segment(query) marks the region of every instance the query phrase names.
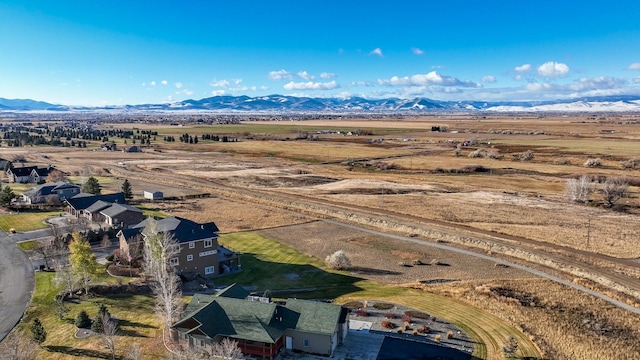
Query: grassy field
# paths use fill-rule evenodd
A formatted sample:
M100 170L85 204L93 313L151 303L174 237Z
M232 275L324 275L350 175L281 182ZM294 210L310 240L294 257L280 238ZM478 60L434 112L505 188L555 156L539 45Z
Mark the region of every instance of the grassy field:
M310 292L291 292L282 297L319 298L336 298L340 303L356 299L372 299L398 303L430 313L454 323L468 333L475 342L474 355L483 359L493 359L501 357L501 348L504 342L509 336L513 336L518 340L521 356L540 357L539 352L533 343L521 332L501 319L466 304L426 292L394 286L386 286L367 280L351 276L348 272L332 271L326 269L321 261L255 233L238 233L221 236L220 243L234 250L242 253L241 262L244 271L240 274L221 278L217 281L226 284L237 283L244 285L255 285L260 290L307 289L316 289Z
M61 321L55 314L54 305L54 298L61 288L54 283L54 273L38 272L36 276L36 288L30 305L18 330L26 334L31 323L36 317L40 319L48 333L46 341L38 351L38 358L54 359L85 358L109 358L108 352L103 346L100 338L95 336L83 339L75 339L76 328L73 323L79 311L85 310L91 318L95 318L100 304L106 304L111 314L120 320L120 333L116 341L116 352L118 356L122 357L130 346L136 344L142 348L146 359L164 359L164 347L158 345L158 341L161 334L161 324L153 314L154 301L151 297L141 296L98 297L77 303L66 303L70 311Z
M41 212L21 213L5 215L0 215L0 228L5 232L15 228L15 231L27 231L47 228L43 221L50 218L61 215L59 211L57 212Z

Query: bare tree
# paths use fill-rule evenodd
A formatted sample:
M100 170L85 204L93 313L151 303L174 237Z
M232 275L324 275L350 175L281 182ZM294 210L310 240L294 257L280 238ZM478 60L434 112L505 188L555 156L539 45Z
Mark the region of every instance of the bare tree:
M64 288L64 290L68 295L72 294L74 290L74 286L79 280L79 279L72 270L68 263L69 254L68 253L59 256L55 263L55 269L56 273L54 279L55 284Z
M125 360L140 360L142 357L143 353L141 348L139 344L135 343L130 346L124 359Z
M157 223L154 219L150 218L148 223L143 231L144 245L144 253L145 273L150 279L150 286L156 298L156 308L159 315L163 318L166 326L170 327L174 321L178 318L182 307L181 299L180 280L171 264L172 260L176 257L179 252L179 245L171 233L164 232L160 232Z
M109 351L111 355L112 360L115 360L115 356L116 338L118 334L118 325L117 320L113 319L108 313L101 314L102 325L102 329L99 334L104 345Z
M7 360L32 360L36 359L36 350L37 348L32 340L28 336L24 336L13 331L0 344L0 359Z
M232 339L228 338L224 338L224 339L216 343L211 346L211 359L223 359L227 360L244 359L244 355L238 345L238 342Z
M334 253L328 256L325 260L327 266L332 269L343 270L347 269L352 265L349 259L346 255L343 250L339 250Z
M594 189L594 184L590 177L586 176L582 176L577 179L568 179L565 187L565 191L567 195L571 201L579 202L583 202L585 203L589 201L589 198Z
M614 206L617 201L622 198L628 196L628 189L629 185L627 179L620 177L614 178L608 178L603 184L602 191L603 199L608 207Z

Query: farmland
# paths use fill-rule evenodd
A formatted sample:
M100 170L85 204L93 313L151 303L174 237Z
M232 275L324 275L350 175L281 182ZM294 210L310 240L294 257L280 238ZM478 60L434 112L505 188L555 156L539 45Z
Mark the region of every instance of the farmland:
M158 137L216 133L239 139L236 143L203 140L193 143L154 141L140 153L96 151L97 143L85 149L45 148L0 148L0 158L23 155L29 163L51 163L78 179L87 172L98 176L105 192L117 191L124 178L131 180L137 202L143 189L155 188L175 197L204 193L209 197L144 204L149 214L182 216L199 221L215 221L230 243L242 240L241 232L254 231L319 260L341 248L349 254L355 267L352 275L412 291L396 291L393 301L423 307L416 293L435 294L470 305L523 330L548 358L565 359L607 348L602 358L627 358L637 347L639 317L588 295L511 268L497 267L493 262L403 243L357 232L320 220L331 219L380 231L463 248L529 266L598 291L633 306L640 304L640 166L622 166L640 157L637 142L640 132L633 118L592 119L588 118L480 118L459 116L380 120L314 120L294 122L248 122L238 125L198 125L114 124L105 126L158 131ZM594 190L586 203L570 202L566 193L567 180L585 175L594 180ZM624 178L628 185L627 194L610 207L604 202L600 192L607 178ZM324 295L343 299L371 297L364 289L356 289L346 277L341 291ZM612 339L608 332L594 330L597 324L630 335L615 340L615 346L605 346ZM233 281L263 284L248 273ZM523 302L520 293L536 299L535 306ZM583 309L576 318L562 315L573 309ZM410 266L414 260L443 265ZM600 159L598 166L584 166L589 159ZM484 326L480 320L473 326L492 327L490 319ZM488 345L494 355L501 344ZM431 131L434 126L447 131ZM551 327L554 319L562 323Z

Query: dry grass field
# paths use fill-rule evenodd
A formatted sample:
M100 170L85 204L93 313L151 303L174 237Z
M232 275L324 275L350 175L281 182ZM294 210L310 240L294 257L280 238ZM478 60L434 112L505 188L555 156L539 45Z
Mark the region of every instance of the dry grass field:
M624 169L621 163L640 158L638 118L614 117L596 120L588 117L479 117L453 116L371 120L319 120L288 122L249 122L238 125L164 127L148 124L135 127L159 131L159 139L140 153L101 152L88 149L35 148L0 148L0 158L22 155L31 163L52 164L75 176L87 171L105 177L105 192L117 191L124 178L131 180L137 201L143 189L158 189L175 198L209 192L212 197L143 204L151 211L203 221L215 221L223 233L255 230L319 259L340 248L351 254L358 275L389 284L404 284L451 297L483 309L524 330L550 359L588 358L597 348L600 359L634 358L638 353L638 319L587 295L530 276L515 269L497 267L491 262L415 245L399 244L313 219L332 217L332 211L369 212L422 226L439 226L464 234L510 236L507 242L520 251L545 251L554 256L560 253L575 267L577 261L595 271L602 269L628 278L627 284L638 284L640 268L640 164ZM584 175L597 179L587 204L570 202L564 190L568 179ZM605 178L625 177L629 184L627 197L618 200L614 209L605 206L601 192ZM232 143L201 141L197 144L167 143L160 140L161 136L179 136L184 133L230 135L240 140ZM368 128L370 135L360 136L319 132L328 129L354 130ZM535 307L504 298L523 293L537 300ZM401 266L419 260L429 263L434 259L447 265ZM604 284L590 286L617 297L616 292ZM318 134L315 140L297 139L301 133ZM585 167L587 159L600 159L599 166ZM431 132L432 126L446 127L447 132ZM532 159L519 160L526 151L532 151ZM132 129L134 125L118 124L114 126ZM564 274L568 280L577 275Z

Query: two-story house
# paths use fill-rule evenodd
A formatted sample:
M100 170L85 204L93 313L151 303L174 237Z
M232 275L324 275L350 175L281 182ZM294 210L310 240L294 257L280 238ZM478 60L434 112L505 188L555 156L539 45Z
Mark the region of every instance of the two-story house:
M213 222L201 224L184 218L174 216L156 221L159 232L172 235L178 244L178 252L176 256L170 259L170 263L178 273L193 273L205 276L212 276L240 269L239 260L236 254L218 244L218 228ZM141 254L130 254L130 244L145 240L144 228L152 221L148 218L129 229L120 231L117 235L120 239L120 251L135 257ZM137 249L142 249L142 246L136 246Z

